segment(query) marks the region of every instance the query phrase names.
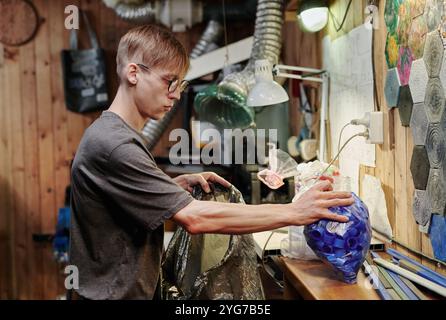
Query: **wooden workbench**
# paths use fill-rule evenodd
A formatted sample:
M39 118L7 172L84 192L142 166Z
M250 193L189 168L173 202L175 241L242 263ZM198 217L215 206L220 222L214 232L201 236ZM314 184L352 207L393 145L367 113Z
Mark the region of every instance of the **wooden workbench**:
M366 287L367 280L363 271L361 269L358 275L358 280L356 284L347 284L339 280L332 269L321 261L312 261L296 260L280 256L278 265L284 274L285 288L284 295L284 299L327 300L380 300L379 296L374 289L370 287Z

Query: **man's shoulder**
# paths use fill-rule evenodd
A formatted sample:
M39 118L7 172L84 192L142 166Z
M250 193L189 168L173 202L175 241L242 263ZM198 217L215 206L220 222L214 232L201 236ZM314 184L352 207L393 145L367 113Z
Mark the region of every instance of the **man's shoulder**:
M82 138L76 153L76 157L86 158L90 161L97 159L107 159L115 149L122 145L129 144L140 145L142 146L141 140L136 133L129 129L118 117L113 115L110 112L106 114L103 114L90 125L86 130Z

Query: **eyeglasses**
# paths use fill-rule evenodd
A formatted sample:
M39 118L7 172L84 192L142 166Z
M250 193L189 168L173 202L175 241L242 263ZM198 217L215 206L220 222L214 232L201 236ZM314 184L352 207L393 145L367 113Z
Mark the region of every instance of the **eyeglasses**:
M182 92L188 87L189 83L188 81L184 80L180 82L178 78L175 78L170 80L156 73L148 67L142 64L136 64L140 67L149 71L150 70L161 79L167 82L168 84L168 92L171 93L175 92L178 88L180 89L180 93Z

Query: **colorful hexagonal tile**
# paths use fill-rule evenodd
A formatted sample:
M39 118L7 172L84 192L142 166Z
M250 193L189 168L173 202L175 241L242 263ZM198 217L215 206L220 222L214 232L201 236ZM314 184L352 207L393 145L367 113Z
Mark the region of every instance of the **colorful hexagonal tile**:
M398 40L396 35L392 33L388 33L387 35L386 44L385 54L387 63L389 69L394 68L397 66L398 59L399 55L399 47Z
M445 184L446 182L443 176L443 171L439 169L432 169L431 167L430 171L426 190L429 203L431 207L432 213L437 214L445 214L446 198L446 188Z
M389 108L393 108L397 106L398 98L401 84L400 86L399 76L396 68L395 68L388 70L386 78L385 90L385 94L387 105Z
M411 132L412 130L413 141L415 145L425 145L428 127L428 120L425 108L424 102L414 104L411 117L410 124Z
M424 15L420 15L413 20L410 30L409 35L408 43L414 57L414 59L418 59L422 58L424 52L424 48L428 31L428 30Z
M399 54L399 56L397 64L397 68L399 75L400 82L402 86L408 85L409 81L410 74L413 58L412 52L411 51L409 47L400 47Z
M426 5L424 11L424 15L428 26L428 30L431 31L438 29L441 19L443 12L443 0L427 0Z
M406 86L402 86L399 93L398 101L397 105L402 126L409 126L410 122L411 114L412 114L413 102L409 87L408 85Z
M425 45L423 58L426 64L426 68L428 72L429 77L435 77L439 76L443 58L443 52L444 50L441 38L438 31L434 31L427 34L426 43Z
M424 102L427 84L428 82L428 76L426 68L423 59L419 59L412 62L412 66L409 81L409 85L412 97L414 103Z
M439 78L429 78L426 90L425 102L426 110L429 122L434 123L439 123L441 119L445 106L445 98L444 91Z
M411 10L410 9L411 17L414 18L415 18L423 14L426 3L426 0L407 0L409 3Z
M426 149L424 146L415 146L413 150L411 161L410 169L412 174L413 179L415 188L419 190L426 190L430 170L430 166L428 157Z
M443 164L445 160L446 152L446 137L442 127L439 123L430 123L428 127L427 135L426 140L426 148L431 168L442 169Z
M432 214L425 190L415 190L414 195L413 210L413 214L415 219L418 225L425 226L429 223Z
M400 0L388 0L386 1L384 17L387 29L387 31L391 33L395 33L396 31L397 26L398 22L398 15L400 3Z
M409 33L412 21L411 12L410 14L411 9L409 1L405 1L400 4L398 15L398 18L397 33L400 45L403 46L408 46Z
M446 262L446 217L441 215L432 215L431 225L430 229L429 236L431 242L434 255L436 259Z

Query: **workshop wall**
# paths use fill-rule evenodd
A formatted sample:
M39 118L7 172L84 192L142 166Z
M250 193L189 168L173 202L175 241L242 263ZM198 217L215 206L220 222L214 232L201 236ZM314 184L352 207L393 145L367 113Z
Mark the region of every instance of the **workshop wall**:
M384 130L385 140L383 145L376 146L376 168L361 166L360 171L360 182L365 174L374 175L380 179L385 193L389 219L392 227L395 240L413 249L433 257L432 247L428 235L420 232L412 213L412 209L414 186L410 166L414 143L411 128L402 126L398 110L388 108L384 94L385 78L387 67L385 51L387 32L384 16L385 0L375 1L379 7L379 26L374 35L374 57L377 92L377 103L374 110L384 111ZM353 1L352 5L343 29L337 33L330 20L327 31L332 40L343 35L364 22L364 12L367 1ZM337 0L331 2L331 10L337 18L341 19L347 7L348 0ZM426 259L421 259L424 264L442 273L446 273L445 268L431 263ZM402 248L398 249L421 262L419 256L410 253Z

